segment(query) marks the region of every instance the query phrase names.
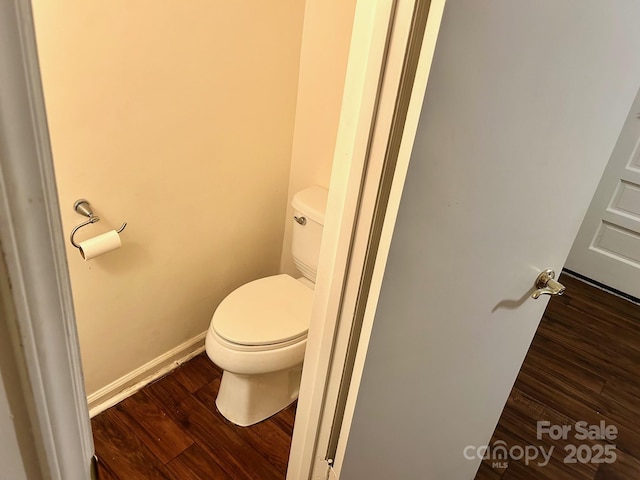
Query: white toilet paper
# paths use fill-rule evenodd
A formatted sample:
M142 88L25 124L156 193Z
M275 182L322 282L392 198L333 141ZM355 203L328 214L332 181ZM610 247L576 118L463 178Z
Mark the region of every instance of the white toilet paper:
M85 261L89 260L114 250L120 248L121 244L120 235L114 230L110 231L79 243L80 247L80 252Z

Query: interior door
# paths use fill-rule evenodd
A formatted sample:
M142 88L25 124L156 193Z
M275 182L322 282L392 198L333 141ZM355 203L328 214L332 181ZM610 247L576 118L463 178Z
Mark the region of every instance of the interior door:
M621 0L610 2L575 0L448 0L445 10L385 270L340 475L343 480L410 479L461 480L473 478L481 459L464 457L464 447L487 445L549 298L531 299L536 276L548 267L560 272L640 84L640 28L640 2Z
M572 248L566 263L568 269L634 297L640 299L640 91L631 109L621 133Z

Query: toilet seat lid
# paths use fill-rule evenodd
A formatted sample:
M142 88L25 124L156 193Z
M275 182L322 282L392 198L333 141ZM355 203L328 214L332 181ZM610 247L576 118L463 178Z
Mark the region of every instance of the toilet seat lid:
M227 296L220 304L213 315L212 326L215 332L222 338L234 344L256 346L278 344L305 337L308 330L313 298L313 290L289 275L283 274L255 280L240 287Z

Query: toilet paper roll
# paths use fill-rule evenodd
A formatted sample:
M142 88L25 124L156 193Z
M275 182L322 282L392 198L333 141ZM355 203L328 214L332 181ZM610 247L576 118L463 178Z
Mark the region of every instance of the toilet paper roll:
M114 230L110 231L79 243L80 248L80 252L84 260L86 261L114 250L120 248L121 244L120 235Z

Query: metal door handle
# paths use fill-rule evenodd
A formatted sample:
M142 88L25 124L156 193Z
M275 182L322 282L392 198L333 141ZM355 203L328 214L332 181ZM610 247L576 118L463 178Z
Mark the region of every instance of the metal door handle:
M537 276L535 284L537 290L532 293L532 298L537 299L542 295L558 296L563 294L565 291L565 286L555 280L555 272L551 269L546 269Z

